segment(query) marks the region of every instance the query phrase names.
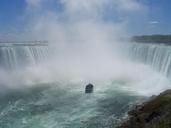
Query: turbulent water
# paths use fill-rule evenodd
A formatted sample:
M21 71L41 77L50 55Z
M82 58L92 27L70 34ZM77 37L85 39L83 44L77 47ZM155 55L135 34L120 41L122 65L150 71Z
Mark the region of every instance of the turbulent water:
M59 83L45 85L42 87L33 88L30 90L23 90L23 92L12 92L8 95L1 98L1 105L0 110L1 108L0 119L0 127L9 128L28 128L26 127L35 128L98 128L113 128L118 123L120 118L124 116L129 107L130 104L140 98L130 92L129 93L118 88L123 84L116 82L114 82L109 85L103 85L107 87L103 88L97 89L95 94L84 94L83 89L76 85L67 84ZM70 86L68 87L62 87L60 86ZM74 86L73 90L72 86Z
M112 128L116 126L120 123L120 119L124 118L131 105L136 102L141 101L146 97L145 93L140 92L148 92L147 88L151 90L155 86L148 83L156 84L156 82L160 84L159 87L164 83L159 80L161 76L154 71L154 73L147 76L149 79L142 80L138 83L128 79L123 78L119 79L101 80L103 82L95 82L94 80L95 89L93 94L84 94L84 87L89 81L71 80L73 79L65 80L57 80L50 81L29 83L29 86L24 86L24 83L17 83L22 85L20 85L13 87L4 85L5 82L0 86L2 90L0 94L0 127L3 128ZM49 49L44 46L16 46L14 47L0 47L0 64L2 68L13 69L23 66L25 67L35 65L40 62L45 61L49 54ZM136 44L128 44L127 51L131 61L140 62L151 66L151 67L169 77L170 71L171 55L171 48L167 46L150 45ZM168 87L163 88L158 88L159 91ZM149 95L153 93L153 91L149 91Z

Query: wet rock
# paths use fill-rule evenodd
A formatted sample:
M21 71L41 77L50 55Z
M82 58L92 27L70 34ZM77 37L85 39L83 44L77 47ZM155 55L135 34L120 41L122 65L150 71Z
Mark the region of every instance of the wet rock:
M156 118L160 117L160 113L154 111L150 114L149 115L145 120L147 123L153 120L154 119L158 119Z
M92 93L94 89L94 88L93 84L89 83L90 84L86 85L85 89L85 93Z
M162 93L158 96L152 97L147 101L146 102L141 104L141 105L136 106L130 111L128 113L129 116L127 120L122 123L119 127L120 128L171 128L171 94L171 90L168 90Z

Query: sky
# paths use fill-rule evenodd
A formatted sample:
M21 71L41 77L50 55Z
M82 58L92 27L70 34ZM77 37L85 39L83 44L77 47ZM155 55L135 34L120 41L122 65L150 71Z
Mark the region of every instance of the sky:
M90 20L95 19L103 22L107 24L109 23L115 25L119 23L125 24L125 31L129 32L130 35L154 34L171 34L171 0L90 0L74 0L0 0L0 36L5 35L16 33L23 33L26 31L31 31L27 28L39 19L43 20L42 17L45 19L49 17L49 15L55 15L58 19L64 23L68 21L72 22L76 22L80 20Z

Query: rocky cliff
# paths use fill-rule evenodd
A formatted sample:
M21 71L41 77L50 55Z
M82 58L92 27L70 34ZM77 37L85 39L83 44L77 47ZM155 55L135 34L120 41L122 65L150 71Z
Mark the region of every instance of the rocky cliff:
M150 98L151 99L147 101L141 105L137 105L130 111L128 113L129 116L127 120L123 122L119 128L171 128L171 90L168 90L164 92L157 96L154 96Z

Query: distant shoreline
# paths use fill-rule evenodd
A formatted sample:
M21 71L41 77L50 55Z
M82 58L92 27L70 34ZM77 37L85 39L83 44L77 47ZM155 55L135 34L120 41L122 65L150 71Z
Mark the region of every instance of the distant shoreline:
M131 41L133 42L142 43L149 43L162 44L171 45L171 35L141 35L139 36L135 36L131 37Z

